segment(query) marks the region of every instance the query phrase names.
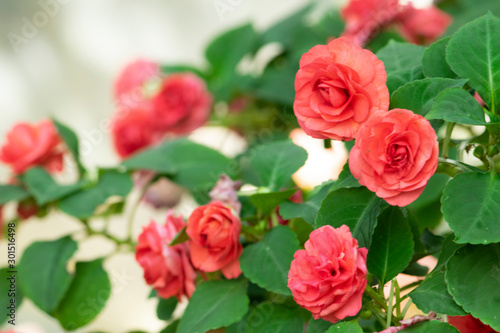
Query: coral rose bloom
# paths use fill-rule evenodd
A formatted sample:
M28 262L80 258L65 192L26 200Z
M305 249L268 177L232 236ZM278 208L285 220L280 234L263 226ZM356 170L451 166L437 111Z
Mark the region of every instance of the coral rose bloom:
M331 41L326 45L319 45L315 46L302 56L295 81L295 94L294 111L300 125L307 134L315 138L341 140L349 141L354 139L359 128L372 114L381 110L387 111L389 104L389 95L386 83L387 76L384 65L371 51L363 49L346 37L341 37Z
M438 155L439 151L436 133L427 120L423 117L408 110L400 109L395 109L388 112L383 112L375 114L360 128L355 144L350 153L349 160L349 165L351 172L361 185L365 186L392 205L405 206L417 199L424 189L429 179L434 173L438 164Z
M7 142L1 147L0 154L0 160L5 163L11 166L14 173L19 174L34 166L43 166L50 172L62 171L63 167L62 158L63 160L63 153L58 147L61 142L61 138L52 122L47 119L36 124L20 123L13 127L7 134Z
M367 283L366 279L367 271L366 265L367 249L358 247L358 242L353 237L348 227L344 225L337 229L327 225L311 232L309 239L305 244L305 250L298 250L295 254L288 275L288 286L292 292L295 301L301 306L310 311L315 319L321 318L334 323L346 317L356 315L362 307L362 296Z
M220 202L214 201L205 206L201 206L194 210L188 220L186 231L191 241L190 246L191 259L194 267L202 271L209 272L213 272L220 269L226 278L237 278L241 273L239 259L242 252L242 247L239 241L241 226L239 218L234 215L231 210Z
M192 73L179 73L166 76L163 80L159 91L152 99L152 110L157 122L167 131L181 135L186 134L201 126L207 121L211 108L212 98L206 88L204 81Z
M452 22L452 17L448 14L433 6L425 9L416 9L409 5L407 10L402 13L398 19L400 31L405 38L414 43L421 44L429 44L433 42L438 38L445 33L447 29Z
M193 293L195 289L194 281L197 276L189 260L188 251L188 244L184 243L173 246L168 245L185 224L181 217L174 217L170 211L167 216L166 224L162 226L154 222L143 228L143 232L140 234L136 248L136 260L144 270L144 280L155 289L159 297L168 298L175 296L179 301L184 294L189 298Z

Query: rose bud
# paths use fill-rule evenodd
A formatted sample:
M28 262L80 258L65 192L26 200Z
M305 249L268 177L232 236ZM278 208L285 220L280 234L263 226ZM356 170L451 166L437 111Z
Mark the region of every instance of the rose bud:
M308 135L320 139L329 139L349 141L354 139L359 128L373 113L380 111L387 111L389 106L389 95L386 83L386 74L384 64L371 51L363 49L346 37L341 37L331 41L326 45L316 45L301 57L300 68L296 75L295 84L296 95L293 108L299 124Z
M7 134L7 141L0 149L0 160L11 167L14 173L19 174L34 166L41 166L50 172L58 172L63 170L63 152L60 146L62 141L53 123L49 120L44 120L36 124L21 123L14 126Z
M201 206L194 210L188 220L186 231L190 239L190 253L193 266L201 271L210 272L221 270L224 276L229 279L238 277L241 273L239 259L242 252L242 246L239 241L239 237L241 229L241 223L238 217L234 215L230 208L226 207L220 202L214 201L205 206Z
M147 97L144 93L144 86L149 82L156 80L160 81L160 67L157 63L147 60L139 59L129 64L121 71L116 80L114 86L114 94L115 100L119 106L127 108L136 107L144 102Z
M362 298L367 282L366 278L367 272L366 263L367 249L358 247L358 242L352 235L348 227L344 225L336 229L331 226L326 225L311 232L309 239L305 244L305 250L298 250L295 254L288 275L288 286L292 292L295 301L302 307L310 311L315 319L321 318L334 323L349 316L357 315L362 306Z
M445 33L447 29L452 22L452 17L448 14L433 6L428 8L420 9L415 9L410 3L398 18L399 29L403 37L413 43L420 44L430 44Z
M358 133L355 144L349 155L349 167L351 172L356 179L379 197L385 199L390 205L405 206L417 199L424 189L429 179L434 173L437 168L439 151L436 133L429 122L423 117L408 110L400 109L395 109L388 112L381 112L374 115L361 127Z
M236 191L238 191L241 187L241 181L234 181L229 177L224 174L219 177L218 181L209 194L212 201L218 201L228 207L233 209L237 213L239 214L241 209L241 204L238 200Z
M177 73L166 76L161 83L159 90L156 95L152 97L152 110L156 121L165 131L180 135L187 134L201 126L207 121L210 113L212 98L206 88L204 81L197 76L191 73Z
M152 221L148 226L144 227L142 232L139 236L138 243L135 256L137 261L144 270L144 280L156 290L159 297L168 298L175 296L179 301L184 294L189 298L193 293L195 289L194 281L197 276L190 262L188 252L189 243L184 243L173 246L167 246L185 225L184 220L180 217L175 217L171 211L169 211L165 225L160 225Z

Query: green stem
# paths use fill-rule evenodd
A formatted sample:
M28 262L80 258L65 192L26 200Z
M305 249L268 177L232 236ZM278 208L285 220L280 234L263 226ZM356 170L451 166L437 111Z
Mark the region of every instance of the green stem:
M412 301L413 300L409 299L403 310L401 314L401 317L403 320L412 303Z
M421 284L423 280L419 280L404 286L400 288L400 291L404 291L420 285Z
M394 283L395 279L392 279L391 281L390 288L390 292L389 296L388 301L389 306L387 312L386 324L385 328L387 328L391 326L393 308L394 288Z
M449 154L449 147L451 139L451 135L453 131L453 129L456 123L452 122L449 122L447 125L445 137L443 141L442 150L442 157L446 159L448 158Z
M156 177L154 177L142 188L138 198L133 204L132 208L131 209L127 224L127 237L125 242L130 243L132 243L133 237L133 227L136 213L137 213L138 206L139 206L143 197L151 185L157 180Z
M387 305L384 299L372 288L367 284L365 290L370 297L385 310L387 310Z
M436 173L440 173L445 174L451 177L457 176L456 175L464 172L464 171L458 163L457 161L449 159L441 158L441 157L437 160L439 161Z
M401 315L401 307L400 292L400 288L398 283L396 279L395 281L395 288L396 306L396 317L398 317L398 319Z

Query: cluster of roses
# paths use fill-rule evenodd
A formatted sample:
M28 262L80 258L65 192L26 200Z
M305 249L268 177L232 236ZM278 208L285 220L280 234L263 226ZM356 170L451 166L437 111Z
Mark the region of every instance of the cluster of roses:
M239 240L241 228L241 223L238 217L240 206L234 191L233 183L228 177L221 177L215 188L210 193L212 200L209 204L196 208L189 217L186 224L182 217L175 217L171 210L167 215L166 224L160 225L153 221L145 227L139 236L136 248L136 260L143 268L145 281L153 287L159 297L166 298L175 296L180 300L185 294L189 299L195 290L196 269L202 273L221 271L225 278L229 279L236 278L241 274L239 259L242 252L242 246ZM184 230L190 239L183 243L170 245L175 238Z
M420 44L427 44L431 43L444 33L452 21L452 17L434 6L420 9L415 8L411 3L402 4L397 0L351 0L341 13L346 25L343 35L349 38L359 45L364 45L381 30L390 27L394 28L407 40L413 43Z
M156 63L144 60L137 60L126 67L116 80L114 88L114 95L118 108L112 124L112 133L115 149L122 158L127 157L141 149L155 144L163 139L188 134L205 123L208 119L211 110L212 98L206 87L205 82L193 73L178 73L163 75L160 66Z

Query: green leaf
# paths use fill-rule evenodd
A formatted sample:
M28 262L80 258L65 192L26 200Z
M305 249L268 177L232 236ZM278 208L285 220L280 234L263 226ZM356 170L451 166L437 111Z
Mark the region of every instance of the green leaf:
M295 253L299 248L299 243L295 235L290 228L283 226L276 226L270 232L266 234L263 240L257 243L245 247L240 258L240 264L243 274L253 282L261 287L274 292L291 296L291 292L287 286L288 278L288 272Z
M484 324L489 325L496 331L500 331L500 318L499 314L500 302L500 289L498 288L500 281L500 244L480 245L473 245L469 244L457 250L447 262L446 267L445 279L448 284L448 290L458 304L468 313L474 317L480 319Z
M2 205L11 201L21 201L30 197L29 193L26 190L19 186L13 185L0 185L0 205Z
M61 123L55 119L51 119L58 132L63 141L73 157L77 165L80 176L85 173L85 169L82 164L80 159L79 144L79 140L77 136L72 129Z
M316 218L318 212L320 208L321 202L326 196L331 186L331 182L329 182L316 186L320 188L315 194L310 197L305 201L301 203L296 203L289 201L283 202L280 206L280 214L283 218L288 220L294 218L302 218L308 223L312 225Z
M104 204L106 200L113 196L117 196L126 197L133 187L133 183L129 174L125 173L121 173L115 170L103 170L96 185L83 190L65 198L59 202L59 208L66 213L75 217L82 219L86 219L93 215L99 205Z
M54 315L66 330L74 330L91 322L103 309L111 293L111 284L108 276L102 266L104 259L95 259L97 260L86 262L77 262L76 267L75 276L68 291L59 305Z
M447 78L426 78L426 79L414 81L406 84L395 91L392 95L390 109L399 108L410 110L417 114L424 116L430 111L435 100L441 92L450 88L463 87L467 80L455 80Z
M268 214L280 204L294 194L298 189L291 189L284 191L278 192L258 193L254 194L249 197L250 202L265 215Z
M14 319L16 315L11 313L11 309L15 309L13 310L19 309L22 303L24 296L20 288L15 284L17 283L16 279L18 276L15 268L5 267L0 269L0 304L6 308L3 309L4 315L0 319L0 325L6 321ZM11 280L12 276L15 279ZM14 284L14 287L11 285Z
M286 141L280 141L258 146L252 150L252 156L248 156L251 165L255 171L259 179L259 186L265 186L272 190L279 190L287 185L291 181L291 177L305 162L307 158L307 152L302 148L292 143L290 139Z
M72 276L66 271L66 263L73 255L77 249L77 244L69 235L54 241L33 242L24 252L18 267L19 273L19 285L25 295L32 300L35 305L48 314L52 314L68 289L72 280Z
M391 40L386 46L379 50L376 54L378 58L384 62L385 68L388 75L395 72L412 69L416 66L421 65L421 60L426 48L412 44L398 42Z
M388 74L387 79L387 85L390 95L399 88L404 85L410 82L418 80L425 78L424 77L421 64L409 69L407 69L398 71Z
M500 242L500 230L499 226L500 206L500 182L498 175L494 175L471 172L467 172L456 176L449 182L445 189L441 200L444 217L449 224L450 228L455 231L456 237L456 242L461 243L486 244L494 242Z
M171 323L159 333L175 333L177 332L177 328L179 324L179 318Z
M74 184L68 185L61 185L55 182L52 177L48 174L46 170L38 167L36 167L28 170L22 177L24 183L25 183L28 190L35 198L39 206L42 206L50 202L58 200L76 192L86 185L87 181L80 181Z
M370 273L374 274L378 278L382 286L404 270L408 265L412 258L414 247L413 237L408 219L401 208L390 206L383 210L379 217L377 226L373 235L372 244L367 259L367 267Z
M350 163L346 162L338 178L335 182L333 186L331 187L330 192L336 190L340 188L350 188L361 187L361 185L358 180L354 177L350 171L349 164Z
M418 323L403 330L400 332L411 333L430 333L428 332L437 333L458 333L458 330L454 327L446 323L442 322L438 320L433 320L431 321L426 321Z
M454 235L450 234L444 241L442 245L440 255L439 253L438 261L435 267L431 273L432 274L439 272L445 272L446 263L447 263L449 259L453 255L455 251L464 246L463 244L458 244L454 242Z
M158 319L167 321L171 319L172 315L175 310L177 306L178 302L176 297L172 297L168 299L159 298L159 300L156 311Z
M496 0L484 0L480 1L472 0L457 0L453 1L440 3L441 7L453 16L453 20L452 24L448 29L447 34L450 35L457 31L461 27L479 17L491 12L498 16L500 15L500 3Z
M168 245L168 246L172 246L183 243L189 240L189 237L186 232L187 227L185 226L179 231Z
M427 119L442 119L449 122L453 122L471 125L486 125L484 113L482 108L475 98L466 91L460 88L451 88L441 93L436 100L430 112L426 116Z
M201 71L199 69L189 65L177 64L179 65L161 65L161 72L165 74L177 73L190 72L195 74L200 77L204 79L206 79L206 75Z
M244 316L248 309L249 300L247 294L247 280L227 280L217 281L213 280L204 282L199 285L192 296L178 326L177 333L204 333L210 330L230 325L238 321Z
M454 79L458 77L451 69L447 62L445 57L446 53L446 48L451 38L452 37L448 37L440 40L430 45L424 53L422 60L423 73L427 77L437 77L450 78Z
M295 63L291 63L282 68L277 68L273 67L267 68L264 72L258 79L257 85L252 92L257 98L290 106L293 105L295 97L295 90L294 88L295 76L298 70L298 66Z
M278 42L282 44L287 47L293 46L294 41L293 36L290 32L296 30L304 25L305 16L310 10L312 6L308 4L285 18L272 26L265 31L262 35L262 44L266 44L274 42Z
M332 323L322 319L315 320L313 317L309 322L309 324L306 333L325 333L332 325Z
M348 322L344 322L338 323L328 329L325 333L363 333L363 331L356 321L352 321Z
M135 170L151 170L161 174L167 175L172 180L178 184L187 188L192 192L203 192L208 202L208 194L219 178L220 174L226 174L233 179L239 169L235 162L231 160L217 151L184 138L167 141L156 147L150 149L138 154L122 163L125 167Z
M248 333L302 333L304 324L298 309L292 309L269 302L266 302L259 304L249 316L247 330Z
M465 25L455 33L448 45L446 59L455 73L464 78L469 79L469 85L476 90L485 102L493 112L499 111L500 101L500 56L500 40L498 36L500 33L500 19L495 17L490 13Z
M415 289L409 294L413 302L419 309L425 313L432 311L439 313L455 316L462 316L467 315L460 306L458 306L448 291L445 281L445 272L439 272L429 276Z
M377 223L377 217L380 211L380 205L382 201L374 193L363 187L357 188L342 188L329 193L327 197L323 200L315 222L316 228L325 225L331 225L336 228L345 224L349 227L352 234L359 241L359 246L369 248L371 241L373 232Z

